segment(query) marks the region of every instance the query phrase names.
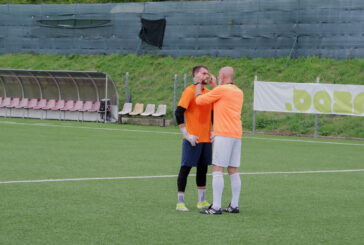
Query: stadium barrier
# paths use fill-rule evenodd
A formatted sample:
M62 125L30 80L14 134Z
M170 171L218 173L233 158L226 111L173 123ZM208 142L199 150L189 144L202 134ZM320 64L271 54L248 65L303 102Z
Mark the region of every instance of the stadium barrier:
M253 133L255 133L256 111L278 112L291 113L300 113L315 114L315 132L314 136L317 137L318 119L318 114L335 115L359 116L364 117L364 85L332 84L319 84L320 79L318 76L315 83L303 83L281 82L276 82L258 81L257 75L255 76L254 83L254 95L253 118Z

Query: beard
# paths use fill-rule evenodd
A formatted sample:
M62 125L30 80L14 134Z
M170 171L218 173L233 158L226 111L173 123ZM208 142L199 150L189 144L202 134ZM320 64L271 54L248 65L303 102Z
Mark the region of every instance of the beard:
M208 85L208 79L204 79L206 80L202 80L201 83L202 84L206 85L207 83Z

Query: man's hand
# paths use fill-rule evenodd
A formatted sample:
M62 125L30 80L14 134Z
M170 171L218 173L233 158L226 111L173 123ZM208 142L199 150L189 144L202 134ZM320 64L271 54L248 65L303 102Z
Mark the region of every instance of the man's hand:
M215 139L214 133L212 130L211 133L210 139L211 143L214 143L214 137Z
M198 137L194 135L190 135L187 131L185 127L181 127L180 130L182 132L184 139L185 139L190 142L190 143L192 146L196 146L196 145L198 142Z
M188 135L184 135L184 138L188 141L189 141L192 146L196 146L196 145L198 142L198 137L193 135L187 134Z
M212 74L210 72L209 77L210 75L209 82L212 88L215 88L216 86L216 77Z

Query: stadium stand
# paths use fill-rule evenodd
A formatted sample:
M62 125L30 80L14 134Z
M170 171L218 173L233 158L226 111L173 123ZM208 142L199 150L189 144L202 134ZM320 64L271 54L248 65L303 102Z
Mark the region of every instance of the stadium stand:
M79 120L112 122L116 122L118 118L118 105L119 101L117 88L112 79L106 74L102 72L88 71L62 71L40 70L30 70L0 69L0 116L48 119L69 120ZM103 120L103 116L100 101L108 101L107 119Z

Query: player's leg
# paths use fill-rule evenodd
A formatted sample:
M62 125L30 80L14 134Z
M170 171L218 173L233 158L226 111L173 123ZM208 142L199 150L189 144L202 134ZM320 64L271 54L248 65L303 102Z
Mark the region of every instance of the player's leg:
M230 178L232 194L232 198L231 202L227 208L223 209L223 211L231 213L239 213L239 199L241 191L241 181L239 172L238 171L239 166L240 168L241 148L241 140L239 139L234 139L234 143L232 147L231 155L231 159L228 167L228 171Z
M189 211L184 202L184 193L186 188L188 176L192 167L197 165L198 161L199 151L199 147L197 146L191 146L191 145L187 140L183 140L182 149L182 155L181 166L179 174L177 179L178 195L178 201L177 205L176 210L183 211Z
M210 143L200 143L202 146L199 163L197 164L196 182L198 193L198 199L197 208L201 209L206 208L207 208L211 205L206 200L206 176L208 169L208 165L211 165L212 159L212 144Z
M230 167L229 165L228 170L228 171L230 178L231 185L232 197L231 203L227 206L229 207L223 209L224 212L235 213L239 213L239 200L241 189L241 181L239 172L237 167Z
M187 179L189 174L192 167L186 166L181 166L178 176L177 180L178 194L178 200L176 209L182 211L188 211L188 210L184 203L184 194L186 187L187 183Z
M224 176L223 178L224 167L228 167L229 157L229 153L230 149L229 145L229 141L225 141L227 137L216 136L214 142L214 146L212 164L213 164L212 169L212 176L213 198L213 204L207 210L201 211L201 213L208 214L221 214L221 203L222 195L224 187Z
M210 205L206 200L206 176L208 168L208 165L202 164L198 164L197 169L196 178L196 182L198 194L198 199L197 208L199 208L200 209L209 207Z

